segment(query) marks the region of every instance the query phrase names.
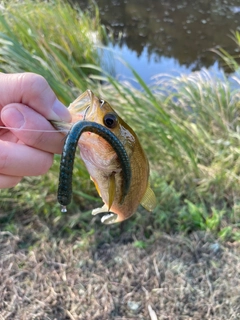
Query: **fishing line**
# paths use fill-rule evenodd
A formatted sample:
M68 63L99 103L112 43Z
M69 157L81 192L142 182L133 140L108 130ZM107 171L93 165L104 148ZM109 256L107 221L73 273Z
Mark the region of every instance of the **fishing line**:
M70 131L67 129L58 129L60 130L53 129L49 130L33 129L26 129L18 128L10 127L0 126L0 129L14 130L21 131L37 132L45 132L50 133L63 132Z

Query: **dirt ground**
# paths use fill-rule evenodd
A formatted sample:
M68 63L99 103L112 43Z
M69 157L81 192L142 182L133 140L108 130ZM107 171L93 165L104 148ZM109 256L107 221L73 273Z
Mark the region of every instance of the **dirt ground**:
M145 249L137 248L134 242L125 244L115 243L104 243L86 248L82 247L82 239L78 238L73 241L66 239L59 240L49 235L43 240L38 240L34 245L26 247L27 238L26 233L37 238L38 234L27 225L20 230L17 236L7 231L0 232L0 320L41 320L69 320L83 319L88 320L134 320L213 319L240 319L240 245L236 243L220 243L210 234L197 232L187 236L161 234L155 237L153 242L148 244Z

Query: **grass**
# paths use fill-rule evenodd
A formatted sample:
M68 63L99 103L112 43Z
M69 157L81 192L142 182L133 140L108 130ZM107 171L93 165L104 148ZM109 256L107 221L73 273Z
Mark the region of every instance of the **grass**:
M239 244L226 244L218 242L211 234L196 231L186 238L181 235L170 236L165 234L160 236L151 244L137 240L132 244L118 244L113 243L85 249L86 238L82 237L73 242L67 240L45 237L35 244L34 226L38 220L36 216L34 225L29 229L27 237L23 238L24 229L19 230L19 235L14 235L7 231L0 232L0 287L1 291L0 312L2 319L57 319L61 320L70 319L89 320L110 319L181 319L226 320L239 318L240 272L240 265ZM154 312L150 316L149 305ZM34 245L29 247L29 241ZM40 225L38 229L44 228Z
M49 1L35 1L27 0L25 1L14 1L6 2L5 7L1 12L0 18L1 44L1 70L4 72L20 72L27 71L36 72L42 74L48 81L61 100L67 104L79 93L86 90L91 83L86 76L90 73L86 69L82 70L81 64L87 62L96 65L100 65L100 57L95 45L96 41L104 40L104 28L100 25L97 7L94 13L87 12L83 13L80 9L73 8L67 2L59 0Z
M233 89L228 78L217 79L204 72L176 77L158 76L151 87L146 85L139 75L129 66L135 79L142 86L140 91L127 84L120 83L107 72L101 69L101 57L93 42L91 34L96 34L98 39L103 39L104 29L100 26L97 8L94 14L84 13L60 0L47 2L33 1L11 1L0 14L0 59L2 72L15 72L30 71L39 73L46 77L52 87L61 100L67 104L81 92L89 88L110 102L122 116L136 131L151 163L151 181L158 200L157 208L152 215L140 210L134 217L124 223L124 227L114 226L106 229L105 238L121 233L122 228L130 233L140 232L144 237L150 237L154 230L160 230L189 232L196 229L210 230L223 238L230 237L238 241L240 234L239 228L240 208L239 183L240 166L239 155L239 91ZM0 217L1 222L10 223L12 216L19 208L43 215L52 223L59 226L59 230L63 230L72 233L75 226L89 232L96 227L96 219L91 224L90 209L101 203L81 161L76 161L74 176L74 200L69 210L72 215L61 216L56 200L59 163L59 156L56 156L53 167L47 175L42 177L27 178L13 190L1 190L2 208L6 213ZM36 186L29 192L29 183ZM239 83L240 79L237 75L234 80Z
M222 64L224 64L230 72L235 71L235 72L239 72L240 54L239 55L240 49L240 32L238 31L233 32L232 30L232 34L231 37L232 39L235 43L236 47L235 51L236 53L234 56L229 54L224 48L219 48L212 51L216 53L222 58Z

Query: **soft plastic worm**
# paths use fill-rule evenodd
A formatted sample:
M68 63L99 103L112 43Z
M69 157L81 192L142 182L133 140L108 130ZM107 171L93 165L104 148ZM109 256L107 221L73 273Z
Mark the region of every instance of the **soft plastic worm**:
M129 158L123 145L120 141L110 130L103 126L95 122L85 121L79 121L74 124L68 134L64 145L61 159L60 168L59 180L58 193L58 201L62 206L62 212L66 211L66 206L71 202L72 194L72 177L74 161L75 153L79 138L83 132L92 132L100 136L106 140L112 147L116 153L118 157L121 166L122 172L122 197L121 201L122 203L129 190L131 179L131 168Z

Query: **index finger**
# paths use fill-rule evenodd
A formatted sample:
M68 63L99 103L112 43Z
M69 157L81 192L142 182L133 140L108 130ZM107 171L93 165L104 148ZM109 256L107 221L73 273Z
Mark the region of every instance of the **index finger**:
M13 103L21 103L27 105L42 115L49 120L63 121L70 122L71 116L69 112L65 106L58 100L55 94L44 77L33 73L24 73L8 74L0 73L0 105L2 109L6 105Z

